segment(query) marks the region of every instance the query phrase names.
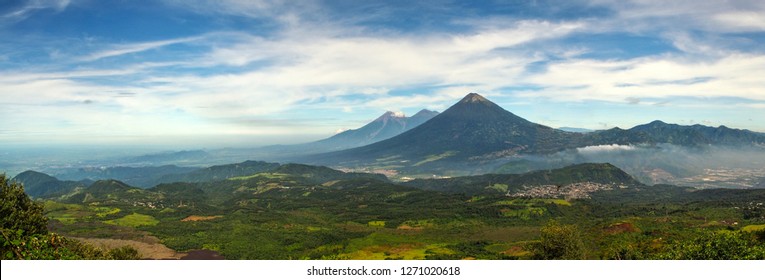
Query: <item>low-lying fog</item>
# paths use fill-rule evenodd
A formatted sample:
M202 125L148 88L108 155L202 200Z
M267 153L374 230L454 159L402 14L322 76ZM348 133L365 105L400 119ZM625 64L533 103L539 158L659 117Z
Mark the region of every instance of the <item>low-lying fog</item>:
M559 167L577 163L594 162L608 162L622 169L644 183L649 184L666 183L704 188L713 187L730 187L735 188L758 187L765 187L765 148L757 147L738 148L709 146L692 148L665 144L653 145L655 146L627 145L605 145L584 147L566 151L547 156L523 156L501 167L498 171L514 173L528 168L535 169L541 169Z

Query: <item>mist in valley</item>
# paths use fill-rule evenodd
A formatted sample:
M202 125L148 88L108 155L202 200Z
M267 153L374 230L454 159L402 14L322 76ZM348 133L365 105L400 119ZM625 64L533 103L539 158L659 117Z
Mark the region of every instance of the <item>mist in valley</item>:
M497 172L510 173L520 173L532 170L554 168L580 163L610 163L622 169L640 181L646 184L671 184L704 188L712 188L716 187L733 188L765 187L765 148L759 147L721 147L715 146L693 147L686 147L668 144L656 145L604 145L583 147L545 156L521 156L513 159L498 168Z

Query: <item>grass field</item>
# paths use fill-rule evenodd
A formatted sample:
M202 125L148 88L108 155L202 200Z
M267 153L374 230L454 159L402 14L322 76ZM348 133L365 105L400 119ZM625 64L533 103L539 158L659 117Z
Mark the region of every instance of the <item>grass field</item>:
M423 160L413 165L414 167L419 166L429 162L431 162L446 158L457 154L457 152L453 151L448 151L441 154L435 155L430 155L428 156Z
M749 225L742 228L743 231L750 232L756 231L765 230L765 224L760 224L762 225Z
M110 224L122 226L132 227L149 226L154 226L159 224L159 220L151 216L137 213L133 213L118 219L105 221L105 223Z

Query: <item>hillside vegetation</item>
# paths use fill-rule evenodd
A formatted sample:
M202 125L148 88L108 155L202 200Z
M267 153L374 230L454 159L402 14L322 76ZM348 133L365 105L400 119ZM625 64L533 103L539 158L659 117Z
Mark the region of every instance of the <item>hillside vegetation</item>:
M210 182L182 182L162 184L148 189L135 188L118 181L106 180L45 203L48 226L60 235L88 239L148 240L154 238L175 251L212 250L229 259L552 259L566 258L587 259L761 259L765 250L761 225L765 224L765 190L696 190L671 186L644 186L610 164L588 164L518 175L490 175L413 181L403 185L394 184L379 175L341 172L324 167L289 164L267 171ZM606 187L593 189L580 197L553 197L534 191L540 188L586 188L593 185ZM713 245L722 242L731 248L749 248L738 253ZM517 190L531 195L517 197Z

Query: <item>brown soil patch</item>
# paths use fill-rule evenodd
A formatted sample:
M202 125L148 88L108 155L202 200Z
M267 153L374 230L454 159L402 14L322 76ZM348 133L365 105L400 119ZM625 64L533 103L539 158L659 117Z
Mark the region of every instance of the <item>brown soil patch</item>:
M202 216L192 215L180 220L184 222L193 221L204 221L216 219L218 218L222 218L224 216Z
M629 223L619 223L608 226L604 230L605 232L609 234L616 234L628 232L638 232L639 230L633 224Z
M509 256L520 257L525 256L530 254L529 251L527 251L520 246L513 246L508 249L504 251L501 253Z
M225 258L218 253L218 252L210 250L195 250L189 252L184 256L179 259L184 260L224 260Z
M407 225L401 225L396 228L399 230L413 230L418 231L423 230L423 227L414 227Z
M130 246L136 249L142 258L151 259L180 259L186 256L186 253L180 253L158 242L146 242L131 240L97 238L79 238L75 237L74 239L90 244L96 247L108 250L126 246Z

